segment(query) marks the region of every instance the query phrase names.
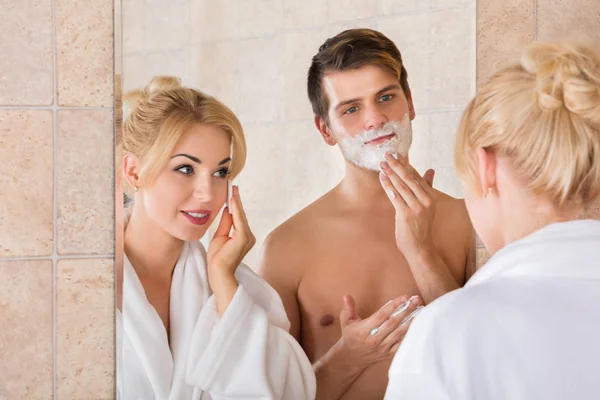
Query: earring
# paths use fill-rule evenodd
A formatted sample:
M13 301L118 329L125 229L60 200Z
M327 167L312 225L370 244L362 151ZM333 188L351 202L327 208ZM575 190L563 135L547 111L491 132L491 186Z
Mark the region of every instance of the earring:
M486 194L486 198L488 198L492 196L493 192L492 186L491 188L490 186L488 189L488 193Z
M138 192L139 188L136 186L133 187L134 192Z

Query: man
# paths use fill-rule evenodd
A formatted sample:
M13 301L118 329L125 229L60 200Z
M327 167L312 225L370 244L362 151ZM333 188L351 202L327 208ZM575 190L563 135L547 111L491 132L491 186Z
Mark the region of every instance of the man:
M315 124L328 146L339 145L346 161L346 175L337 186L274 230L266 240L261 257L260 273L280 294L291 322L291 333L303 347L315 368L318 399L378 399L384 396L390 362L406 331L409 323L401 323L420 301L414 300L405 312L392 317L394 310L410 296L419 295L426 304L445 293L463 286L474 269L474 234L463 202L431 188L433 171L428 171L423 178L409 165L407 156L412 137L411 121L415 116L407 75L400 53L392 41L379 32L366 29L345 31L326 41L313 58L308 77L308 94L313 107ZM384 154L397 153L397 159L388 155L384 165Z

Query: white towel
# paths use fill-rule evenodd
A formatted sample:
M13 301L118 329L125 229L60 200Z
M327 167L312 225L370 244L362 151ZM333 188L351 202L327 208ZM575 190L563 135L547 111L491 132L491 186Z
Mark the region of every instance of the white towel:
M290 325L278 294L249 268L243 264L238 267L235 274L239 287L233 299L222 317L218 316L214 297L209 287L206 269L206 253L200 242L186 242L173 273L170 302L170 348L162 320L148 301L140 281L128 259L124 258L123 314L117 316L117 331L122 349L122 361L117 374L118 392L122 399L157 399L161 400L214 399L287 399L292 400L315 399L316 380L310 363L303 350L288 332Z

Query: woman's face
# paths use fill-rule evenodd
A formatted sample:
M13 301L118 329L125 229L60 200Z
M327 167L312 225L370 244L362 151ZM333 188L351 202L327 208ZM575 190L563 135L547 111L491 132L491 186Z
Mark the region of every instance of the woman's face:
M169 159L151 187L144 188L142 203L148 216L160 227L172 236L181 240L192 241L199 240L205 233L226 201L230 162L230 137L222 128L200 124L193 124L184 134L175 147Z

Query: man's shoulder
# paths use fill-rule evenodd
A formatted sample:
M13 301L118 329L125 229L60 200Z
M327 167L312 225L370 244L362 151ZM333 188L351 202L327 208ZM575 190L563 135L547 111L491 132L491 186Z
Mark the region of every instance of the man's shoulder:
M291 216L272 231L268 236L266 241L270 244L296 246L310 243L317 235L321 234L326 226L328 217L331 215L331 209L329 197L329 192Z
M465 203L464 199L457 198L450 195L437 189L433 189L435 198L438 204L442 205L445 207L458 209L465 208Z
M435 197L437 204L436 206L440 212L439 215L443 217L445 221L457 223L468 227L472 226L470 220L464 199L456 198L438 190L434 189Z
M327 235L325 216L326 204L322 203L323 196L290 217L268 234L261 249L259 268L262 276L277 276L288 282L300 282L306 268L313 263L315 250Z

